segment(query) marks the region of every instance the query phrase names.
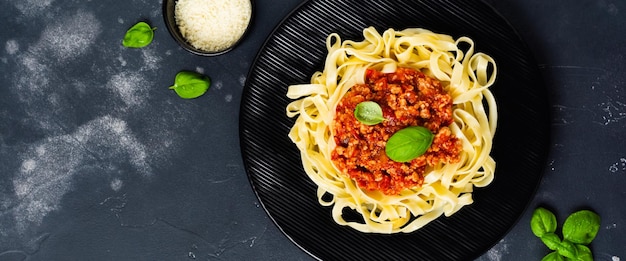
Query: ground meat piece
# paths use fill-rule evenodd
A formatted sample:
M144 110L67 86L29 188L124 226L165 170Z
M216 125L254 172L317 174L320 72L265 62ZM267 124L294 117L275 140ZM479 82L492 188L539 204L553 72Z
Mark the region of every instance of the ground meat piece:
M396 72L387 74L374 70L367 70L365 84L359 84L352 87L338 104L332 128L336 147L332 153L332 161L342 172L356 181L359 187L366 190L377 190L389 195L398 194L404 189L417 188L423 184L423 175L427 167L435 165L441 162L446 163L458 162L461 144L448 127L452 122L452 99L437 80L429 77L414 69L398 68ZM385 153L386 142L395 132L409 126L423 126L429 129L435 136L432 144L425 154L407 163L396 162L389 159ZM360 123L354 116L354 110L357 104L364 101L375 101L382 107L385 120L379 124L370 126Z

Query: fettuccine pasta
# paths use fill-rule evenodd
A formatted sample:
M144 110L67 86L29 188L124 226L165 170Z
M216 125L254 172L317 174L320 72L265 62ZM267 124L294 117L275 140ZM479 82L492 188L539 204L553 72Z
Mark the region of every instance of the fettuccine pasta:
M497 109L495 99L489 89L496 79L496 64L490 56L482 53L474 53L474 42L469 37L461 37L455 40L451 36L434 33L424 29L412 28L399 31L388 29L381 34L371 26L363 31L364 41L342 40L338 34L330 34L326 41L327 55L323 70L312 75L309 83L289 86L287 96L295 100L286 107L286 115L297 118L288 136L300 150L303 168L308 176L317 186L317 196L321 205L332 207L332 216L337 224L349 226L361 232L384 233L413 232L442 215L449 216L473 202L472 195L474 187L485 187L494 180L495 163L490 153L497 122ZM387 195L377 191L365 190L359 187L355 181L336 167L331 160L331 154L336 145L333 136L333 124L336 106L353 85L364 84L366 71L371 68L386 73L395 72L399 67L415 69L439 81L452 98L452 111L453 123L448 127L461 143L460 159L457 163L439 164L426 168L421 186L403 190L396 195ZM343 214L345 208L351 209L362 216L362 220L346 219Z

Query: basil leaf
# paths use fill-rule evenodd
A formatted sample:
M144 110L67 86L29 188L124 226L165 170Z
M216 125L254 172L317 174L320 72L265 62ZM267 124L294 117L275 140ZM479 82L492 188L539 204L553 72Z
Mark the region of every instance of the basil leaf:
M576 246L578 250L578 255L576 259L573 260L580 261L593 261L593 256L591 251L587 246L578 244Z
M360 103L355 107L354 114L357 120L362 123L368 125L375 125L384 121L382 109L378 103L371 101L365 101Z
M559 236L554 233L550 232L548 233L546 233L540 238L545 245L551 250L558 250L561 245L562 242Z
M386 144L385 151L388 157L394 161L399 162L408 162L420 156L426 152L432 143L434 136L427 128L419 126L410 126L395 133L390 137Z
M536 208L532 215L530 224L532 232L536 236L541 238L544 234L549 233L555 233L557 226L557 221L555 215L550 211L544 208Z
M211 82L209 77L203 75L195 72L185 71L180 71L176 76L174 85L169 88L174 90L181 98L187 99L191 99L196 98L204 94L209 88Z
M148 24L144 22L138 22L127 31L122 42L123 46L130 48L140 48L144 47L148 45L152 42L155 28L153 28Z
M571 214L565 221L562 228L563 232L564 239L565 239L577 244L587 244L591 243L596 236L599 230L600 226L600 217L595 213L591 211L587 210L582 210Z
M578 258L578 249L575 244L566 240L565 240L561 242L561 243L556 249L559 254L563 256L574 260Z
M540 260L543 261L565 261L565 259L560 255L556 252L552 252Z

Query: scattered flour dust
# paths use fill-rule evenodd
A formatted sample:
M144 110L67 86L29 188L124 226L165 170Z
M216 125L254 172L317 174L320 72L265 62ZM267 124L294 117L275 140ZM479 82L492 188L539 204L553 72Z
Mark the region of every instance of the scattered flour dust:
M499 261L503 260L503 256L509 253L508 246L508 244L503 240L502 239L499 243L489 250L486 254L487 259L490 261Z
M157 53L154 49L148 48L143 48L142 51L142 57L144 61L143 66L140 70L145 71L155 70L159 69L159 66L162 59ZM156 44L158 43L154 43L152 44Z
M142 66L137 70L132 71L128 70L123 70L110 78L107 84L108 88L114 91L128 107L135 107L143 105L145 101L149 96L149 88L154 83L146 76L145 72L149 71L153 72L159 70L162 59L154 49L145 48L141 50L142 56ZM119 61L121 66L124 67L127 65L127 61L120 55L117 60Z
M130 107L138 106L143 104L148 95L148 89L143 87L149 86L143 74L136 72L122 72L112 76L107 85L110 88L116 93L117 93L125 104Z
M15 7L23 14L29 17L32 17L40 15L55 1L53 0L22 0L18 1L12 1L15 3Z
M75 176L83 174L88 170L97 169L88 173L101 173L98 175L112 175L120 172L111 171L120 166L130 166L143 175L147 176L151 175L151 168L147 161L146 149L135 137L124 121L108 116L104 116L88 122L70 134L51 137L32 145L22 157L21 168L12 181L18 204L13 210L13 214L18 232L22 232L30 228L34 225L39 225L47 214L58 209L63 196L70 190ZM122 181L116 178L110 184L112 189L117 191L123 186Z
M601 116L602 120L600 123L604 125L608 125L619 122L626 119L626 103L618 101L610 100L605 102L604 102L597 105L601 110L603 112Z
M64 20L48 25L44 30L39 40L34 46L32 51L38 54L43 54L55 58L57 61L64 62L83 54L94 44L97 37L101 32L101 25L93 13L82 11L77 11L77 13Z
M45 25L37 41L31 45L23 52L16 53L18 62L13 79L13 87L19 98L25 106L25 110L30 119L37 119L36 126L49 133L58 134L62 132L57 119L65 106L56 99L49 99L54 95L67 91L63 86L67 83L68 76L61 71L54 69L84 55L94 43L101 30L101 24L91 12L78 11L73 14ZM8 52L18 51L19 45L10 41L5 46ZM38 2L36 1L23 1L23 3Z
M609 166L608 170L613 173L617 173L619 171L626 171L626 158L620 158L619 161Z

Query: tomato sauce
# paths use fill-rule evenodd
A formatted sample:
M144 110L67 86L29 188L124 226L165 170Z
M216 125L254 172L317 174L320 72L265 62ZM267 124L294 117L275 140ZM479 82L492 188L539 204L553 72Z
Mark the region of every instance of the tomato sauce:
M426 168L441 163L458 162L462 144L451 132L448 126L453 123L452 112L452 98L443 88L438 80L431 78L416 70L407 68L399 68L393 73L385 73L375 70L367 70L364 84L356 84L346 93L337 106L332 129L336 146L331 155L333 163L345 174L357 182L359 187L366 190L377 190L388 195L398 194L405 189L417 188L422 185ZM426 153L407 163L395 162L388 158L385 152L386 142L395 132L409 126L423 126L429 129L435 136L432 144ZM364 101L374 101L382 107L385 120L381 123L371 126L360 123L353 114L356 105Z

